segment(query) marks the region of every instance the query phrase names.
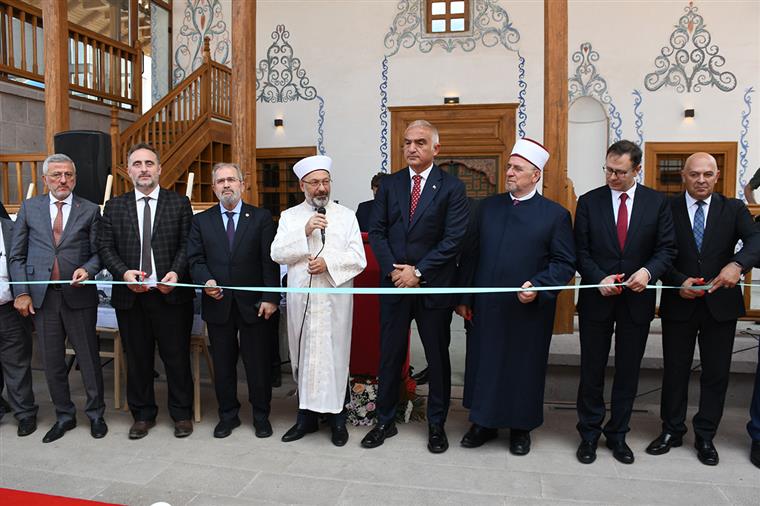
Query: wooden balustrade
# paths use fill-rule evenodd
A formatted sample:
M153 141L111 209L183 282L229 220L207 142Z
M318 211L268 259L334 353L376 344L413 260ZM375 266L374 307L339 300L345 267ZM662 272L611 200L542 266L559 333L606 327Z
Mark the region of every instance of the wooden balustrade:
M225 65L212 61L211 60L210 65L211 101L211 114L216 118L227 121L231 121L231 69Z
M0 193L4 205L9 213L15 213L26 196L26 188L29 182L34 183L34 195L40 194L45 191L44 186L37 176L41 171L41 166L46 156L43 152L32 154L0 154Z
M140 111L142 76L142 51L139 45L132 47L72 23L68 23L69 42L68 47L70 74L68 79L70 92L77 97L109 103L115 103L135 111ZM0 73L44 84L43 31L43 19L41 10L17 0L0 0Z

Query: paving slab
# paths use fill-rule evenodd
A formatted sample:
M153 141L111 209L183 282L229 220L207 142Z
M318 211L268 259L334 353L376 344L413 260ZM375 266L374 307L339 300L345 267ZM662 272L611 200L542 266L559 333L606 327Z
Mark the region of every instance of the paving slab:
M347 484L344 480L324 479L293 475L262 472L241 492L241 497L280 502L288 504L318 504L331 505L337 502Z

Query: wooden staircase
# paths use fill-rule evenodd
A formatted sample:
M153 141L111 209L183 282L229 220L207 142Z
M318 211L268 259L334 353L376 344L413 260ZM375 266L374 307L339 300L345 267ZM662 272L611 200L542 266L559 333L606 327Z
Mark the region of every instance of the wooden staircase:
M127 154L131 146L143 142L152 145L159 153L162 169L160 183L161 187L185 193L189 172L196 173L191 199L194 205L202 207L214 203L215 199L212 189L211 173L214 162L231 161L231 70L226 66L213 61L210 56L208 37L204 42L203 55L203 64L134 123L123 131L119 132L117 108L113 107L111 124L113 185L112 195L118 195L132 189L132 184L127 172Z

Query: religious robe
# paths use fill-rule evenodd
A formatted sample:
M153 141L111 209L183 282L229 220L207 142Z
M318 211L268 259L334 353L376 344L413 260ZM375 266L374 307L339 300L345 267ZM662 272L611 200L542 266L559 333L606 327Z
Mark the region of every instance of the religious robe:
M295 380L298 384L299 408L322 413L339 413L343 409L348 377L351 339L353 294L314 294L288 293L287 298L287 312L290 358ZM288 287L321 287L352 287L353 279L367 266L362 239L354 212L344 206L331 202L325 207L328 224L325 230L324 250L318 255L326 260L327 271L318 275L310 276L307 271L309 257L318 253L323 247L320 230L315 229L309 238L305 233L305 224L316 213L312 206L305 202L281 213L277 232L271 247L271 257L275 262L288 266Z
M470 408L470 421L489 428L505 427L530 430L542 425L545 376L558 291L539 292L532 303L522 304L515 293L488 293L464 296L462 301L473 309L473 318L468 349L464 406ZM510 194L501 194L482 200L473 239L466 247L461 260L461 285L479 287L520 287L527 280L535 286L564 286L575 274L575 250L570 214L566 209L536 193L533 197L514 206Z

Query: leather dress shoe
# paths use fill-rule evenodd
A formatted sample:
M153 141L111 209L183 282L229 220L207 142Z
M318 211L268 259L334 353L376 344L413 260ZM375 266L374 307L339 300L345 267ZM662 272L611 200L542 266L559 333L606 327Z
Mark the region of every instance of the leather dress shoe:
M331 430L332 431L331 440L334 445L340 447L344 446L348 442L349 434L344 423L339 425L333 426Z
M91 436L96 439L99 439L105 437L108 431L108 427L104 419L101 417L91 421Z
M529 431L523 430L512 429L510 433L510 453L520 456L529 454L531 444L530 433Z
M69 431L76 427L76 419L71 419L64 422L56 422L51 429L47 432L43 438L42 443L49 443L57 440L64 436L65 432Z
M750 460L756 467L760 468L760 439L752 442L750 454Z
M368 449L375 448L383 444L385 439L392 437L398 434L398 430L394 422L389 422L391 423L378 424L369 432L365 435L361 442L361 446Z
M318 424L312 424L297 423L289 429L281 438L281 442L290 442L298 440L302 438L307 434L317 432L319 428Z
M442 425L429 424L428 443L427 448L432 453L442 453L446 451L449 446L446 434Z
M624 464L632 464L634 461L634 453L624 440L615 441L607 440L606 445L613 453L613 457L620 462Z
M576 456L579 461L584 464L589 464L593 463L596 459L596 452L598 441L594 439L595 440L582 440L576 452Z
M461 446L467 448L476 448L481 446L487 442L498 437L498 430L493 428L487 428L474 423L473 423L467 433L463 437L460 443Z
M37 428L36 417L34 416L30 416L23 419L18 422L17 432L17 436L22 437L27 436L35 432Z
M649 444L645 451L651 455L661 455L667 453L671 448L682 446L682 437L674 435L668 432L662 432L658 437Z
M429 369L430 368L426 367L417 373L412 375L412 379L414 380L417 385L423 385L428 383L429 373Z
M256 438L267 438L271 436L273 432L271 424L268 419L266 419L258 422L254 421L254 430Z
M215 427L213 433L213 438L225 438L229 436L233 430L241 425L240 419L236 417L236 418L224 420L220 420Z
M149 430L155 426L155 420L151 420L147 421L143 420L139 420L134 422L129 431L128 435L129 439L135 440L140 439L144 437L148 434Z
M705 465L712 466L718 465L719 461L719 455L712 441L697 438L695 441L695 447L699 461Z
M177 438L182 438L187 437L192 434L193 430L193 425L192 420L183 420L175 421L174 428L174 436Z

